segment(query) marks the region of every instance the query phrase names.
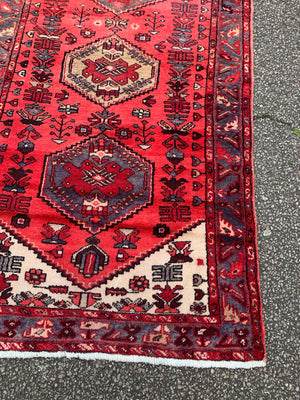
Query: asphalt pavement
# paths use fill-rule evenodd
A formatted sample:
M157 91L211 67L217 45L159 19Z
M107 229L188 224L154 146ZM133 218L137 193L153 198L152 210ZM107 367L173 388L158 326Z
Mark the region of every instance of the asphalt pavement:
M197 400L300 400L299 361L299 250L296 245L299 234L299 151L300 137L293 128L300 129L299 112L299 0L254 0L255 11L254 20L255 87L254 104L254 149L256 204L261 285L264 321L266 330L267 366L250 370L202 369L182 368L102 361L87 361L75 359L0 359L0 400Z

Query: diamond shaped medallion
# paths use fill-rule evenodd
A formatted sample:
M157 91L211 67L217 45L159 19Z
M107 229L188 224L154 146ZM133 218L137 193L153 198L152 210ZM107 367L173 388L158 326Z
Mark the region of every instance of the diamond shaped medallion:
M113 36L96 41L94 43L72 50L65 54L62 75L62 82L82 95L105 108L145 93L156 88L158 80L159 65L159 61L125 40L113 34Z
M90 233L95 234L119 222L137 212L147 205L151 203L153 166L149 161L112 139L102 134L95 138L84 141L68 149L47 156L43 176L40 195L48 203L58 210L72 221L87 229Z

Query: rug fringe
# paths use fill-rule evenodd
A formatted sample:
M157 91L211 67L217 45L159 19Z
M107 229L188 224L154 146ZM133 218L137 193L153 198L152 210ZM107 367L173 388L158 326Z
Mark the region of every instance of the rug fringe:
M259 367L266 367L266 361L222 361L200 360L169 359L157 357L150 357L134 355L129 356L125 355L102 353L83 353L61 352L28 352L10 351L8 352L0 351L0 358L70 358L78 358L84 360L105 360L109 361L122 362L145 363L155 365L162 365L174 367L212 368L244 369L249 369Z

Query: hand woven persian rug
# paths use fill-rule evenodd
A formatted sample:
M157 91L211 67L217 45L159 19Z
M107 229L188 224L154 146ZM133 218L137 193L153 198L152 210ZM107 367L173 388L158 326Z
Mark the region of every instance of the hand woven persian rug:
M265 365L264 335L259 284L254 206L252 151L252 5L249 0L2 0L0 7L0 282L0 353L2 357L71 356L183 366L206 367L214 366L246 368Z

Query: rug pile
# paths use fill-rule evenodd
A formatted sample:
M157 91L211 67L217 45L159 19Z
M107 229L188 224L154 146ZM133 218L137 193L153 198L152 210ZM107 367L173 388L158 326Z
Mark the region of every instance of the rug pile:
M253 192L252 141L252 93L251 2L244 0L53 0L3 0L0 11L0 292L0 353L2 357L63 356L157 363L179 366L253 367L265 365L264 332L261 315Z

